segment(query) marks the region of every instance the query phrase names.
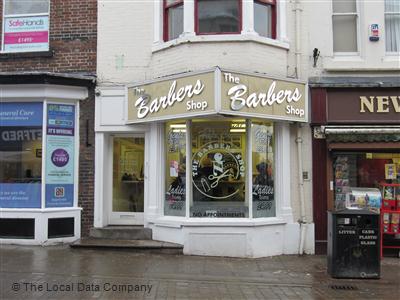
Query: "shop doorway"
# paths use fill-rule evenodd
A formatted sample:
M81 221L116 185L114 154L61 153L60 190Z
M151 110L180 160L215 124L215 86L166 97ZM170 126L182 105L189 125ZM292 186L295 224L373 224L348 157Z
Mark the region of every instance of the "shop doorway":
M143 225L144 217L145 182L144 178L145 158L145 140L144 135L136 135L132 136L116 136L112 137L112 197L110 202L109 225Z

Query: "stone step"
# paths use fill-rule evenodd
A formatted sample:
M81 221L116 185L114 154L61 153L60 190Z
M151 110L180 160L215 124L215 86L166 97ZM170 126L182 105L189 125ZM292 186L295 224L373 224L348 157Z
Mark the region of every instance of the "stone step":
M149 228L145 228L142 226L107 226L102 228L91 228L90 231L89 236L95 238L109 239L122 240L152 240L152 230Z
M173 243L151 240L139 240L113 239L91 238L83 238L69 245L71 248L96 249L102 249L125 250L129 250L137 252L155 253L164 254L183 254L183 245Z

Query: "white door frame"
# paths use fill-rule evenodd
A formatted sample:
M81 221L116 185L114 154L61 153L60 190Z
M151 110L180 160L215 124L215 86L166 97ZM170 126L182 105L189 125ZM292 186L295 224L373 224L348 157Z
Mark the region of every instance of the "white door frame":
M110 225L144 225L144 212L146 209L147 197L148 193L147 188L148 184L147 179L147 162L147 136L146 131L142 133L111 134L109 140L109 153L108 168L110 176L106 176L109 178L108 183L108 198L109 200L106 206L107 207L108 223ZM143 208L143 212L112 212L113 192L113 160L114 154L113 152L114 138L121 138L119 137L128 138L144 138L144 159L143 163L144 183L144 191Z

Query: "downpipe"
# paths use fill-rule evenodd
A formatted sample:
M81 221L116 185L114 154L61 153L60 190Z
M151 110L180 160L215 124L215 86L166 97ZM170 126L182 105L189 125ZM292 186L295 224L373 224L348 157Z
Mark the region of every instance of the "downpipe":
M296 139L297 147L297 152L299 185L300 207L300 221L299 219L300 227L300 234L299 251L299 255L304 255L304 247L307 230L307 224L305 208L305 195L304 191L303 168L303 160L302 145L303 141L301 129L302 129L302 125L299 123L297 127L297 135Z
M297 130L297 138L296 136L298 163L298 169L300 205L300 212L301 214L299 222L300 224L300 228L299 255L304 255L304 247L307 230L307 224L305 208L304 179L303 181L303 161L302 146L303 140L301 131L302 127L301 123L298 123ZM301 4L299 0L294 0L295 24L295 57L296 73L295 71L296 78L300 78L300 71L301 49L301 18L300 14L302 10L301 8Z

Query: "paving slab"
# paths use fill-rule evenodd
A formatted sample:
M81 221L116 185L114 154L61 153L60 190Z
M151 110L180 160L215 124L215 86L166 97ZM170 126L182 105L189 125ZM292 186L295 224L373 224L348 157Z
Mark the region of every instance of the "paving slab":
M255 259L154 254L112 250L72 249L65 245L41 247L37 246L24 246L0 245L0 299L69 299L73 298L84 299L92 298L107 299L323 299L396 299L400 293L400 260L396 258L385 258L382 262L382 278L378 280L342 279L333 279L326 272L326 256L283 256Z

